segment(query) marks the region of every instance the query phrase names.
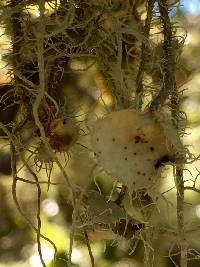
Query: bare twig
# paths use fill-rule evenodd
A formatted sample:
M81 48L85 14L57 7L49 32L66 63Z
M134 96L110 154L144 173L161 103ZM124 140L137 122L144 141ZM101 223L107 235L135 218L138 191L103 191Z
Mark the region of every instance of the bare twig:
M185 190L191 190L197 193L200 193L200 189L195 188L197 187L191 186L193 187L189 186L185 186L184 189Z
M51 240L44 236L40 233L41 224L40 217L40 208L39 206L37 214L38 224L38 228L35 227L31 221L27 216L22 210L19 204L17 197L16 189L18 177L17 176L16 157L16 150L15 146L17 146L17 140L15 140L14 136L8 131L4 125L0 123L0 128L6 133L10 140L11 152L11 165L13 178L12 191L13 199L17 208L19 212L26 220L32 228L37 233L38 245L38 249L41 261L44 267L46 266L42 258L41 247L39 239L41 237L46 240L53 245L55 252L55 256L57 252L57 249L55 245ZM37 177L34 173L30 168L26 162L24 160L24 163L36 180L37 187L39 187L38 193L39 197L39 204L40 202L40 197L41 193ZM18 154L20 154L19 150L18 149ZM17 125L16 128L17 129L18 129ZM15 129L15 128L16 127L12 128Z
M12 191L13 199L17 208L19 212L22 216L26 220L33 230L37 233L37 237L39 236L41 237L50 243L54 248L55 253L54 256L55 257L57 253L57 249L54 243L48 238L41 234L39 229L33 225L33 224L29 218L27 216L22 210L19 204L17 197L16 189L18 177L17 176L16 159L16 154L15 143L11 136L10 135L11 147L11 163L13 178ZM40 256L41 258L41 253ZM7 134L9 134L8 132ZM44 264L43 266L45 266Z
M28 170L31 173L35 180L35 182L37 189L38 194L37 199L37 223L38 221L37 230L37 239L38 251L40 258L40 260L43 266L46 267L46 265L43 259L41 245L40 239L41 237L41 221L40 214L41 198L41 190L38 178L37 176L32 170L29 166L30 165L26 164L24 160L22 161L25 163Z
M170 22L168 0L159 0L158 3L163 29L164 40L163 47L164 60L163 73L163 85L159 93L152 102L150 108L155 109L164 103L167 97L171 96L171 106L172 120L176 129L180 129L180 120L179 116L180 110L179 96L175 78L175 51L173 51L173 29L171 21ZM184 223L184 183L183 174L184 166L183 162L184 162L183 156L176 152L176 161L177 165L174 168L174 174L177 192L177 224L179 237L179 241L181 249L180 264L181 267L187 267L187 243L185 234Z
M92 252L91 245L90 244L88 235L86 230L84 230L84 234L86 242L86 244L88 249L89 257L90 255L91 265L93 267L95 267L94 257Z

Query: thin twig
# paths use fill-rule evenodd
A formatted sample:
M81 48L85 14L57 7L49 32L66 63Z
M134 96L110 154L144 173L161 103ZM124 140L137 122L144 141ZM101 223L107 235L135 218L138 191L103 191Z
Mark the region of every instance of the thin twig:
M88 249L89 257L90 255L91 265L93 267L95 267L95 263L94 258L91 247L89 240L89 238L86 230L84 230L84 234L86 242L87 247Z
M18 201L16 191L17 193L17 189L16 189L18 177L17 176L16 159L16 152L15 145L11 136L10 135L11 147L11 163L13 179L12 188L12 194L14 202L19 212L22 216L28 223L34 231L38 234L38 228L34 226L30 219L27 216L23 211L20 206ZM54 243L48 238L40 233L40 237L47 241L53 246L54 250L54 258L55 258L57 253L57 249ZM9 134L8 131L7 134Z
M166 100L170 95L172 92L176 90L175 73L175 58L173 46L173 32L169 14L168 15L169 9L168 4L166 0L161 1L161 0L158 1L158 2L161 20L162 21L163 29L164 40L163 45L163 52L164 56L163 61L163 84L161 89L157 96L152 100L150 107L150 109L157 109L164 104Z
M46 265L43 258L42 254L41 241L40 243L41 233L41 220L40 216L41 202L41 189L39 183L38 177L37 176L31 169L28 165L27 163L26 167L28 167L29 172L32 174L35 180L38 194L37 199L37 223L38 221L37 230L37 239L38 251L40 259L41 262L44 267L46 267Z
M172 120L176 129L180 129L180 117L179 119L180 111L180 107L178 90L176 85L175 74L175 51L173 51L173 29L171 21L170 22L168 0L159 0L158 3L160 15L163 27L163 33L164 37L163 48L164 59L163 66L163 85L159 93L152 102L150 108L155 109L164 104L167 97L171 96L171 108ZM177 224L179 237L179 241L181 249L180 264L181 267L187 267L187 244L184 226L184 181L183 174L184 166L183 162L184 162L183 156L176 152L176 166L174 166L174 173L175 181L177 192Z
M155 0L147 0L147 9L146 7L147 13L144 27L143 36L144 34L144 39L141 46L141 57L140 64L136 79L136 88L135 105L136 109L141 109L142 105L143 84L144 68L146 63L148 59L147 58L149 43L148 43L151 25L151 23L153 15L153 10L155 2Z
M68 265L71 266L71 261L73 249L74 238L75 232L75 214L76 212L75 207L72 214L72 224L70 232L70 242L69 246L68 261Z
M49 182L47 181L37 181L39 182L32 181L19 177L17 177L17 180L21 181L25 183L33 184L34 185L38 183L39 184L49 184ZM51 185L57 185L62 183L54 183L50 182Z
M191 186L193 187L189 186L185 186L184 189L185 190L191 190L195 192L200 193L200 189L196 189L198 188Z
M87 232L84 228L83 226L83 231L85 237L86 243L88 249L89 257L90 255L91 265L93 267L95 267L95 263L94 258L91 247L89 239ZM79 217L81 221L81 222L84 227L84 223L82 218L80 214L79 213Z

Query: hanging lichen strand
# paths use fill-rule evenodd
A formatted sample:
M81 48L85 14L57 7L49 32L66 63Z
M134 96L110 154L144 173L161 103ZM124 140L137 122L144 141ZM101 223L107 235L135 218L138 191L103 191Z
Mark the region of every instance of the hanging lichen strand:
M162 25L163 27L164 42L163 43L164 65L163 84L162 91L159 95L155 100L154 103L159 103L159 99L163 104L163 99L166 99L168 94L170 95L170 104L172 119L175 127L179 133L183 135L185 130L184 125L184 121L183 112L180 111L180 98L175 78L176 66L176 54L173 48L173 42L176 41L173 26L170 20L169 13L169 6L167 0L163 0L158 2ZM176 155L176 166L174 169L174 173L177 192L177 227L179 239L180 249L180 267L187 267L187 263L188 261L187 257L188 251L188 244L186 239L185 228L184 203L184 181L183 172L185 160L185 155L178 153Z
M135 102L135 108L140 111L143 107L143 103L147 102L145 98L145 93L148 93L149 88L154 87L155 91L152 90L152 101L146 105L146 112L138 112L132 109L122 109L131 106L127 101L123 102L123 89L119 93L116 89L116 84L112 89L116 99L116 109L121 111L112 112L97 120L91 131L92 144L98 161L105 171L111 175L123 185L127 187L129 192L137 191L142 189L146 192L158 181L161 176L162 166L166 163L172 162L178 165L174 167L177 190L177 222L181 248L180 267L187 267L187 243L185 238L184 221L184 195L183 166L185 159L186 150L182 144L180 138L184 133L184 120L182 114L179 110L179 94L176 84L175 75L177 68L178 61L183 43L183 38L176 38L176 28L172 23L170 19L169 12L173 6L168 4L168 1L158 1L148 0L146 5L147 9L147 14L143 29L145 40L142 40L140 59L138 70L136 77ZM145 230L146 240L144 243L145 250L144 255L144 266L153 266L153 250L151 246L153 236L151 231ZM150 30L153 19L157 26L161 29L162 37L153 50L150 45ZM151 87L145 87L145 82L146 74L150 75L152 79ZM149 62L152 57L151 53L156 53L157 61ZM171 113L171 119L158 120L159 117L167 116ZM155 5L158 13L154 15ZM150 64L153 71L151 72L149 68ZM144 218L148 219L144 214Z

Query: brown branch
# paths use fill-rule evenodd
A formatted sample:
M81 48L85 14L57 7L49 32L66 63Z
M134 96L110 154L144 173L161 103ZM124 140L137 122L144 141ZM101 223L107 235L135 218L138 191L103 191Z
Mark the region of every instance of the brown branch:
M17 12L12 12L10 20L11 21L12 31L11 40L12 38L12 46L13 58L13 62L12 62L14 67L17 67L19 60L20 62L19 54L22 46L23 34L20 20L22 15L22 7L19 6L19 4L23 1L21 0L11 0L10 7L13 8L17 7ZM13 79L17 79L17 77L16 77Z
M41 220L40 216L41 204L41 190L39 182L37 175L33 172L29 165L26 162L26 166L28 170L34 178L36 187L37 187L37 191L38 195L37 200L37 233L37 239L38 251L41 263L42 263L43 267L46 267L46 265L43 259L41 245L40 239L41 237ZM25 160L22 159L24 163L25 163Z
M173 47L173 30L168 12L169 10L168 4L166 0L161 1L161 0L158 1L158 2L160 14L160 18L163 26L163 34L164 38L163 47L163 52L164 56L163 61L163 84L161 89L157 96L153 99L151 105L150 104L150 109L157 109L160 107L158 106L163 106L163 105L166 100L170 95L171 94L176 91L175 70L175 53ZM176 98L177 100L177 94L174 100L172 95L172 101L174 102ZM173 103L173 107L174 105L176 103Z
M0 125L0 126L5 132L9 137L11 142L11 163L13 179L12 188L12 194L14 202L17 208L17 209L21 215L28 223L34 231L38 234L38 228L34 226L34 225L21 208L17 198L17 194L16 191L18 176L17 178L16 157L17 157L16 154L20 152L18 150L16 153L15 142L11 135L8 131L6 131L5 127ZM49 242L53 247L55 252L54 257L55 257L57 253L57 249L54 243L48 238L40 233L40 237Z
M173 48L173 29L172 24L170 20L169 13L169 6L167 0L159 0L158 3L162 25L163 25L163 33L164 37L163 48L164 59L163 66L163 85L159 93L152 102L150 108L154 109L158 108L163 105L166 99L171 95L171 113L173 122L176 129L179 129L180 125L179 117L180 109L179 96L175 78L175 52ZM180 257L180 267L187 267L187 243L185 234L184 223L184 177L183 179L184 160L183 155L180 155L180 153L176 153L176 165L174 168L174 173L177 192L177 223L179 238L181 256Z
M142 105L142 100L143 86L143 82L144 70L146 62L148 59L147 57L149 49L148 48L149 44L148 43L151 25L151 23L153 15L153 10L155 2L155 0L147 0L147 5L146 10L147 8L147 13L143 32L144 38L144 39L141 46L141 57L140 64L136 79L136 90L135 103L136 109L141 109Z
M191 190L197 193L200 193L200 189L198 189L192 186L193 187L189 186L185 186L184 189L185 190Z
M86 230L84 230L84 234L86 242L86 244L88 249L89 257L90 255L91 265L93 267L95 267L95 263L94 258L90 244L88 235Z
M37 239L38 251L41 263L42 263L43 267L46 267L46 265L43 259L41 245L40 238L44 236L41 235L41 225L40 212L41 194L41 190L38 178L36 174L34 173L30 167L25 161L22 156L22 158L21 158L23 162L26 166L26 167L31 174L34 178L35 180L35 184L37 188L38 195L37 200L37 228L35 228L36 233L37 235ZM15 191L14 195L16 196L17 199L16 192L16 183L18 179L17 175L15 178ZM13 166L15 169L15 173L17 174L16 166L17 165ZM16 162L14 163L16 164ZM52 241L51 242L52 244Z
M17 181L18 180L25 183L33 184L34 185L38 183L41 184L49 184L49 182L47 181L43 181L37 182L28 180L23 178L17 177ZM58 185L58 183L54 183L50 182L50 185Z

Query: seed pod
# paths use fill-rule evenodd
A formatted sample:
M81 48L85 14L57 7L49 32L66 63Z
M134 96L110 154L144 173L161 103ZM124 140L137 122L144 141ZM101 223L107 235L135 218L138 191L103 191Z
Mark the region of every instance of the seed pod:
M166 144L166 137L163 128L157 119L153 115L152 113L139 113L132 109L127 109L111 113L103 118L96 121L91 133L92 144L95 153L101 166L110 174L115 177L123 184L127 186L131 190L137 190L151 187L159 176L160 172L160 168L164 162L170 161L172 157L172 151L169 151L169 144Z

